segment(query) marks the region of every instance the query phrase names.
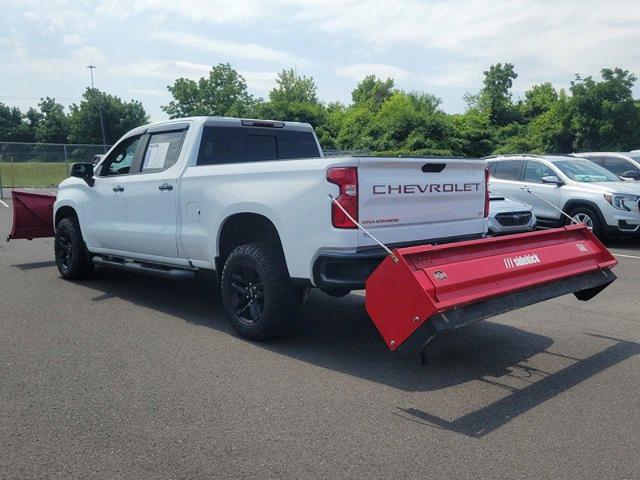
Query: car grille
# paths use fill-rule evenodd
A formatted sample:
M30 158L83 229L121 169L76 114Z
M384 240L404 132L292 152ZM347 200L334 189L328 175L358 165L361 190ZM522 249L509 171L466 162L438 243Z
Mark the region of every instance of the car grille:
M518 212L500 213L495 216L496 221L501 225L506 227L511 226L522 226L526 225L530 222L531 218L531 212L526 212Z

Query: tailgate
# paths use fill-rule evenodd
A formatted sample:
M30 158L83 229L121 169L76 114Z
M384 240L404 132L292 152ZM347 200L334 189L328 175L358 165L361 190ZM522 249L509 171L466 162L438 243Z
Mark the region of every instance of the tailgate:
M359 159L358 170L359 198L359 222L384 243L393 243L440 239L483 234L486 228L484 213L485 191L484 161L443 158L434 159L418 158L385 158L370 157ZM362 232L359 232L359 246L373 245L373 241Z

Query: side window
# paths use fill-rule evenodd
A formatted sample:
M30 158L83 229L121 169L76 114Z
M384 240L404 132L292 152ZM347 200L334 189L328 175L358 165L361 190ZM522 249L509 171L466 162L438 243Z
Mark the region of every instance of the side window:
M148 143L143 158L141 171L144 172L158 171L166 169L174 165L178 159L182 146L185 130L170 132L154 133L150 135Z
M141 135L124 139L105 160L102 164L100 176L110 176L125 175L130 173L131 167L137 150L140 144Z
M496 162L495 167L493 172L493 176L498 179L517 181L519 181L520 177L521 167L523 162L518 160L506 160Z
M638 172L638 168L630 162L622 158L618 158L610 157L605 160L604 166L606 169L619 176L623 176L627 172L631 171Z
M534 161L527 161L525 166L524 181L526 182L539 183L543 183L542 178L546 176L556 175L549 167L540 162Z

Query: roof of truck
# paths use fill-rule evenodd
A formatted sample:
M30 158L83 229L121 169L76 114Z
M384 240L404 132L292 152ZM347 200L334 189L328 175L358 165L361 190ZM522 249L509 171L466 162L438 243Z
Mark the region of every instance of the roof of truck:
M313 127L308 123L273 120L256 119L214 116L192 116L161 121L152 123L139 127L141 129L148 129L152 127L184 123L188 122L190 123L232 127L237 126L272 128L283 128L288 130L309 131L313 131Z

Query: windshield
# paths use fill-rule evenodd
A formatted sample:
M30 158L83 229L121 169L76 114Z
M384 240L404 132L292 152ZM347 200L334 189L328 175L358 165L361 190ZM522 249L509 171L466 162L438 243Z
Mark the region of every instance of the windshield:
M560 160L553 163L558 168L568 177L572 180L579 182L607 182L620 181L619 177L600 166L587 160Z
M628 156L636 161L640 162L640 153L630 153L632 154L628 154Z

